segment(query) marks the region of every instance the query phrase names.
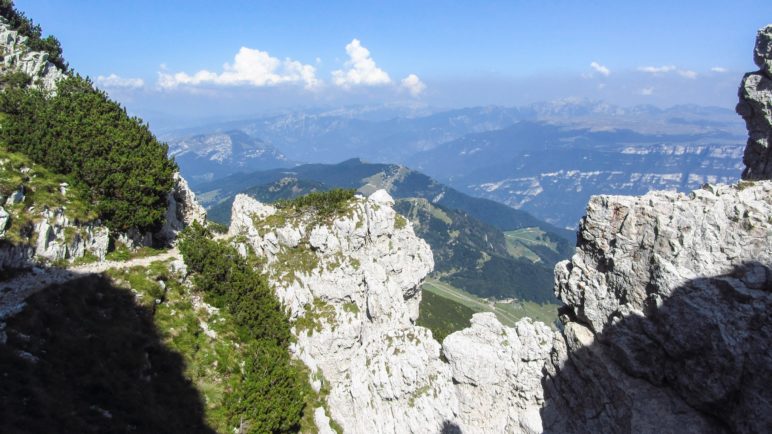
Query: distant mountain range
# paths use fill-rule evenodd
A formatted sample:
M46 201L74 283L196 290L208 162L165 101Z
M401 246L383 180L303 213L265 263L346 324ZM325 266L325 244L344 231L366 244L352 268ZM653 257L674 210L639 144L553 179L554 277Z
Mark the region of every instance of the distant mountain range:
M236 193L242 192L267 203L336 187L355 188L367 195L379 188L386 188L398 200L394 208L410 220L418 235L429 243L435 255L435 277L479 296L497 298L515 298L541 303L555 301L552 292L552 271L556 262L570 256L573 251L573 234L556 228L525 213L486 199L473 198L441 184L424 175L397 165L368 164L358 160L351 160L335 165L303 165L288 169L277 169L249 174L240 174L200 186L198 194L202 202L209 206L209 219L225 224L229 223L231 203ZM518 237L519 231L525 231L538 237Z
M744 135L743 125L730 109L684 105L663 109L652 106L621 107L601 102L578 99L567 99L554 102L534 104L520 107L477 107L449 110L398 110L392 107L377 109L372 107L330 110L309 110L245 120L211 124L169 132L163 138L172 142L195 135L229 131L241 131L272 145L286 154L293 161L333 163L359 156L370 161L389 163L404 163L413 153L425 151L470 134L502 129L521 121L537 121L593 130L628 129L644 134L701 134L718 131L726 132L739 137Z
M288 167L294 165L284 154L271 145L259 139L254 138L239 130L196 135L171 141L169 152L175 159L183 173L187 176L190 183L195 184L213 180L235 173L280 167Z
M728 182L737 178L744 138L743 124L737 115L728 109L685 105L663 109L652 106L621 107L594 101L569 99L520 107L477 107L446 111L404 110L395 107L305 111L204 126L178 131L166 136L184 174L194 186L226 177L233 173L294 166L296 161L331 163L357 156L373 162L397 163L416 169L471 196L488 198L514 208L522 209L556 226L573 229L584 212L584 206L591 194L642 194L651 189L691 189L705 182ZM240 186L247 189L259 182Z
M317 182L329 187L352 188L368 194L382 188L387 190L396 198L424 198L437 205L465 212L481 221L505 231L531 227L537 227L560 238L573 239L575 233L554 226L536 218L525 211L517 210L491 200L472 197L440 183L426 175L399 165L367 163L359 159L351 159L338 164L308 164L285 169L275 169L244 174L237 174L194 187L199 199L208 210L217 206L229 209L233 198L237 194L253 187L275 183L284 178L295 178L299 180Z
M531 213L557 226L576 227L589 197L596 194L620 194L639 195L651 190L690 190L708 182L731 182L737 179L742 170L741 162L744 145L729 133L718 131L697 134L647 135L628 130L596 131L588 129L575 129L543 123L521 122L505 129L483 133L472 134L411 157L408 164L471 195L488 198Z

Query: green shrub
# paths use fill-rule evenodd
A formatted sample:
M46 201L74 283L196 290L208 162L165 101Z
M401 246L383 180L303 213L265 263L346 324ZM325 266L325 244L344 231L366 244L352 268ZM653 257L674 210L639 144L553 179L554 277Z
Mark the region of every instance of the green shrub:
M226 224L219 223L212 221L208 221L208 228L211 232L219 234L225 234L228 232L229 228Z
M9 88L0 94L0 110L4 115L0 123L0 138L9 150L24 153L35 162L43 165L55 172L71 175L88 188L95 207L109 229L121 232L133 228L153 231L159 229L165 217L167 192L172 188L176 164L167 157L168 146L157 141L141 119L129 117L123 107L109 99L105 93L94 88L90 80L74 75L59 82L56 96L47 97L42 91L28 88Z
M280 200L275 204L278 209L291 210L297 212L313 211L322 217L327 217L337 215L346 211L348 203L354 198L357 190L349 189L332 189L332 190L321 192L314 192L289 200Z
M395 214L394 228L398 230L404 229L407 225L407 219L401 215L397 214L396 216Z
M299 375L299 371L292 361L286 349L264 341L257 341L250 352L252 356L244 360L243 375L240 382L233 392L226 396L225 403L231 426L241 427L241 432L258 433L274 433L297 432L305 403L304 395L306 380Z
M287 314L269 286L266 277L255 270L247 259L240 256L234 247L222 241L212 240L210 231L196 222L183 231L178 245L188 269L193 273L193 281L197 290L204 292L207 300L216 306L226 309L241 330L240 334L245 341L250 342L241 377L225 398L225 409L230 425L239 427L246 432L294 432L298 430L306 399L307 385L298 368L289 356L288 349L292 337Z
M0 89L17 88L24 88L30 85L32 81L32 77L26 73L22 71L9 71L4 74L0 75Z

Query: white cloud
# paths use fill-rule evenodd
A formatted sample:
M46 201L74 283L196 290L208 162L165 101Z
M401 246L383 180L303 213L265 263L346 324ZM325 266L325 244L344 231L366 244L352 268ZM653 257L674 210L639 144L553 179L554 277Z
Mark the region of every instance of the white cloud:
M418 76L414 74L410 74L400 81L403 88L407 89L412 96L417 97L426 89L426 85L422 82Z
M716 66L709 69L713 72L720 73L724 73L728 71L727 68L722 67L718 66Z
M136 89L144 87L144 80L140 78L124 78L113 73L108 76L97 76L96 83L99 87L106 88L117 88Z
M609 76L611 72L609 68L594 61L590 63L590 67L597 72L605 76Z
M646 87L648 88L644 88L640 89L638 93L641 95L645 96L649 96L653 95L654 91L654 88L652 87Z
M287 58L283 60L273 57L267 52L242 46L231 64L224 64L222 73L218 73L202 70L191 75L184 72L168 73L163 70L159 72L158 83L160 87L169 89L182 85L196 86L202 84L231 85L248 85L257 87L270 86L288 83L303 83L307 89L314 88L322 83L316 77L316 71L315 67Z
M349 60L344 65L344 70L337 70L332 72L333 82L338 86L346 88L359 85L373 86L378 85L384 85L392 83L391 79L388 74L377 66L371 57L368 49L362 46L358 39L353 39L350 43L346 45L346 51L349 56Z
M684 69L679 68L673 65L665 65L661 66L647 66L639 67L638 70L639 71L655 75L660 75L669 73L674 72L683 77L689 79L695 79L698 75L698 73L692 70Z
M644 72L654 74L660 74L674 71L678 68L672 65L667 65L665 66L658 66L660 67L653 66L649 66L639 67L638 70Z

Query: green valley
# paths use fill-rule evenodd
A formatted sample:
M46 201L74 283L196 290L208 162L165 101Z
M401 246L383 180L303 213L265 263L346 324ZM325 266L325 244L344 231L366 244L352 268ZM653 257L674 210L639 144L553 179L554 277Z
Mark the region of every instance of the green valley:
M425 281L422 286L423 296L420 307L420 313L417 324L428 328L432 331L435 338L440 342L449 334L469 326L469 321L474 313L483 312L493 312L502 324L512 326L522 318L527 317L553 325L557 319L558 304L548 303L539 304L534 302L514 300L508 301L498 301L481 298L439 280L430 278Z

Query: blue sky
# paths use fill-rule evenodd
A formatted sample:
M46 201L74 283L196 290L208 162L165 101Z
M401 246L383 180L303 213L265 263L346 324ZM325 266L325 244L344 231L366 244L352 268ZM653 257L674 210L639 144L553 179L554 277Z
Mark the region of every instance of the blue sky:
M751 52L756 29L772 21L772 1L647 1L541 0L498 2L433 2L429 1L335 2L180 1L17 0L16 5L62 42L67 60L80 72L90 76L134 112L176 112L186 116L236 115L297 106L394 103L460 106L493 104L510 105L568 97L584 97L624 104L652 103L658 105L685 103L724 105L732 103L742 72L753 69Z

